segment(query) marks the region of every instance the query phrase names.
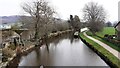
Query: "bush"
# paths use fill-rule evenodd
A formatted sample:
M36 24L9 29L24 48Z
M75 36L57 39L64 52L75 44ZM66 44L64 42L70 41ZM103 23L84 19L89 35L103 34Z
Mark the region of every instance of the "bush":
M13 43L9 45L8 48L12 49L13 50L17 49L16 48L16 47Z
M8 58L5 56L2 57L2 62L4 62L8 61Z
M114 36L110 35L109 34L108 39L113 39L113 37Z
M108 34L105 34L104 37L105 38L109 36Z
M114 35L109 35L101 39L108 41L106 42L109 42L120 48L120 41L114 39L113 37L117 37Z
M8 48L5 48L2 50L3 56L10 57L12 57L13 53L13 51L12 50Z
M112 35L106 34L105 33L104 38L110 41L112 39L113 39L114 36Z

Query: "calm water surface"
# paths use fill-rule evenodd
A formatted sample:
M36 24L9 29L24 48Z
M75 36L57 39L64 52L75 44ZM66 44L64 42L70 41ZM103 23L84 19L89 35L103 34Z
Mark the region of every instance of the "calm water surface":
M72 40L70 35L67 35L67 37L65 36L66 37L61 37L57 38L54 40L49 40L52 41L48 43L48 46L44 45L41 46L41 47L34 50L27 55L26 56L22 56L19 63L19 66L36 66L40 65L51 66L107 66L107 64L95 53L90 49L79 39L73 39L72 37Z

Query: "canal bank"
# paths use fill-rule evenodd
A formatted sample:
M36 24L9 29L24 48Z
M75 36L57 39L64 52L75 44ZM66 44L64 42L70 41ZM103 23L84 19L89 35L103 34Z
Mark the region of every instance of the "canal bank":
M10 65L17 66L18 64L17 63L19 62L18 59L19 58L22 56L24 56L31 52L31 51L36 49L37 48L42 47L40 46L44 43L46 42L44 42L41 44L40 42L39 45L35 46L36 45L29 45L31 46L23 50L22 51L19 55L18 57L16 54L16 52L14 52L13 56L11 58L7 58L10 59L6 62L0 64L0 67L5 67L9 68ZM67 30L65 31L60 31L55 33L51 33L48 35L48 39L51 39L55 38L64 34L71 32L73 30ZM39 40L43 41L45 38L44 37ZM13 65L13 62L17 62L15 63ZM53 40L51 40L51 41L52 41Z
M62 34L59 36L54 37L54 39L49 39L48 44L49 44L48 47L44 44L40 47L37 47L27 54L20 57L16 57L16 60L11 63L10 66L41 66L39 65L50 66L108 66L99 56L90 49L79 39L78 38L74 39L72 36L71 31L69 34L69 32L65 34ZM14 64L16 63L18 64L16 65ZM16 61L18 61L19 61L18 63ZM91 62L92 60L92 64Z
M95 42L91 40L85 36L84 36L83 32L84 33L83 31L80 35L81 40L90 48L104 60L110 67L115 68L120 68L120 63L119 59L112 54L108 51Z

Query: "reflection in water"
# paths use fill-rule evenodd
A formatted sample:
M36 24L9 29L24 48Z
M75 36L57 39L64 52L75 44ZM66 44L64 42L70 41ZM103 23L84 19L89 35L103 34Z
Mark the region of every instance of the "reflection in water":
M74 37L74 32L72 32L70 36L69 36L71 40L72 41L70 41L72 45Z
M36 60L39 60L39 61L36 61L38 66L40 66L40 52L38 51L40 51L39 48L37 48L35 49L36 55Z
M47 51L49 54L49 44L51 43L48 43L47 39L46 41L45 45L46 44Z
M65 33L64 35L53 39L53 38L47 41L48 42L47 44L49 45L45 46L47 45L43 45L39 48L33 51L26 56L22 56L22 58L20 60L19 66L38 66L42 65L49 66L107 66L105 62L96 54L91 50L83 43L82 42L80 39L73 39L75 38L71 37L71 34L66 35Z

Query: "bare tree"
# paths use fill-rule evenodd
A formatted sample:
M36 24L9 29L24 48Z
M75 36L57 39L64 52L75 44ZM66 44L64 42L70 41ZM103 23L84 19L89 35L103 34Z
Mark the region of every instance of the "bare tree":
M44 0L35 0L34 2L30 3L26 3L22 6L23 10L29 14L30 14L34 21L33 24L34 22L35 34L34 38L37 39L39 36L39 31L41 27L42 27L46 28L44 29L47 30L46 27L47 29L46 25L50 23L51 23L52 18L54 13L55 13L53 9L50 7L48 2ZM47 32L48 31L43 31L46 32ZM44 33L46 34L48 33Z
M104 26L103 26L105 21L106 15L104 8L96 3L92 2L88 2L90 3L86 4L83 10L84 14L84 19L87 23L88 21L88 27L93 34L95 34L95 32L101 31Z

